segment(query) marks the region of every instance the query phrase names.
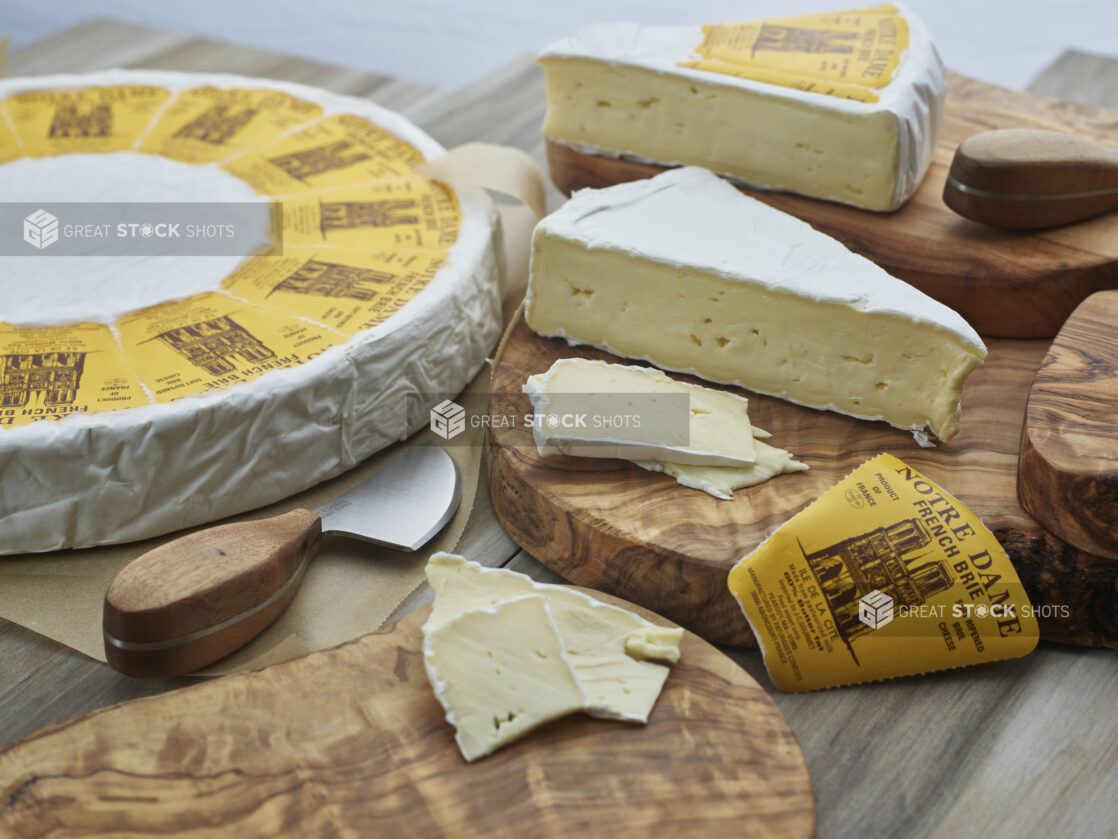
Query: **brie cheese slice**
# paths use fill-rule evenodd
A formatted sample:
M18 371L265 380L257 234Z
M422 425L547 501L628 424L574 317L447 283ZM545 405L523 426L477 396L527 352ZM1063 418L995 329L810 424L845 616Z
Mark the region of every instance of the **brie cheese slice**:
M423 654L428 677L449 721L456 729L455 739L464 758L471 762L522 736L542 724L577 711L586 706L586 696L575 675L544 596L530 594L460 614L447 623L424 634Z
M583 190L535 227L525 320L538 334L593 346L673 370L869 420L884 420L925 440L926 427L943 441L957 434L964 381L987 355L981 339L960 315L799 220L748 197L705 169L689 167L601 190Z
M756 441L756 463L747 467L707 467L674 463L638 462L638 466L647 470L665 473L675 478L680 485L701 490L724 501L732 499L734 490L750 487L764 482L777 475L807 470L807 464L797 461L791 453L785 450Z
M540 454L658 461L700 465L749 466L755 461L752 431L745 398L720 390L675 381L660 370L578 358L559 359L544 373L531 376L522 388L532 401L534 411L533 436Z
M536 583L525 575L502 569L487 568L449 553L436 553L427 564L427 579L436 595L432 613L422 629L427 636L453 625L463 615L490 608L511 599L535 594L544 597L562 638L565 652L587 697L585 709L590 716L646 723L670 669L657 661L677 662L683 629L658 626L626 610L609 605L567 587ZM520 629L510 631L515 638Z

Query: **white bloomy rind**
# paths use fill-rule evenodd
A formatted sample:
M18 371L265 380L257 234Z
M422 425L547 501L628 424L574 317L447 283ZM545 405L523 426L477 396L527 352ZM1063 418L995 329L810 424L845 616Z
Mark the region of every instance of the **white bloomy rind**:
M818 409L833 410L863 419L892 421L885 416L844 410L826 402L801 402L786 391L760 388L743 377L713 378L699 370L662 363L653 353L623 352L606 342L576 333L582 325L571 322L541 327L539 321L558 317L535 309L541 278L537 255L547 239L561 240L593 254L614 254L655 263L683 272L700 273L813 302L833 304L864 314L893 316L913 325L925 325L963 344L979 363L987 351L976 331L956 312L796 218L745 195L716 175L700 167L681 167L647 179L596 190L578 190L567 203L538 223L533 235L533 256L525 308L528 325L545 337L562 337L572 344L587 344L683 373L736 385ZM924 423L899 426L926 440ZM687 296L687 285L680 285L679 296ZM794 332L797 324L787 324L788 332ZM748 320L748 312L737 315ZM634 263L634 277L640 266ZM670 311L672 301L663 304Z

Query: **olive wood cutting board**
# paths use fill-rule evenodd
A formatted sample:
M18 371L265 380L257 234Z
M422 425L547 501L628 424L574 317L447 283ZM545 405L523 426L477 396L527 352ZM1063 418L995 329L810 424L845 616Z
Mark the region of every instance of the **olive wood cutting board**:
M948 72L948 91L942 125L930 170L912 199L894 213L877 213L792 194L743 189L746 193L804 220L961 313L983 336L1034 338L1054 336L1075 307L1095 290L1118 288L1118 214L1109 214L1079 223L1041 231L1021 232L997 229L965 219L948 208L942 199L946 177L957 146L970 135L997 128L1030 127L1068 132L1113 145L1118 113L1006 89ZM562 192L644 178L663 170L660 166L583 153L549 140L548 159L552 179Z
M1004 545L1033 603L1067 607L1067 613L1039 618L1042 639L1118 649L1118 562L1072 545L1039 525L1021 505L1017 490L1018 453L1029 390L1050 345L1046 340L990 339L988 359L970 376L963 395L960 434L934 448L920 448L909 432L728 387L748 397L750 421L773 434L770 443L789 450L811 469L778 477L758 486L736 491L732 500L721 500L621 460L538 455L530 429L519 419L533 410L521 388L528 376L547 370L557 358L580 357L639 365L599 350L541 337L530 330L520 314L506 334L495 363L489 409L492 418L515 417L515 422L494 421L485 444L490 499L501 522L517 544L569 581L613 593L655 610L715 643L755 646L749 626L726 584L731 566L761 543L766 536L865 461L886 450L930 477L979 516ZM1081 390L1090 392L1093 375L1110 381L1099 386L1113 398L1108 407L1111 430L1118 420L1118 390L1114 365L1087 365L1075 374ZM1095 496L1073 494L1052 500L1070 518L1095 520L1091 505L1107 503L1106 492ZM1074 346L1074 334L1087 334L1112 356L1118 340L1118 320L1094 321L1094 329L1065 332ZM1108 450L1112 466L1118 458L1118 437L1112 429L1092 451ZM1082 307L1094 311L1098 297L1117 309L1118 291L1097 294ZM1049 426L1050 438L1070 433L1078 424L1066 421ZM693 377L673 374L678 380L710 385ZM1079 357L1097 357L1088 347Z
M0 834L25 837L129 835L249 837L419 836L640 836L810 837L814 830L814 803L809 774L797 740L773 700L743 669L697 636L685 632L680 653L647 725L595 720L580 714L554 722L484 759L466 764L423 670L420 627L430 610L425 606L391 627L334 648L277 666L99 710L42 730L0 752ZM637 613L666 626L665 620L636 607ZM588 592L604 601L634 608L609 596Z

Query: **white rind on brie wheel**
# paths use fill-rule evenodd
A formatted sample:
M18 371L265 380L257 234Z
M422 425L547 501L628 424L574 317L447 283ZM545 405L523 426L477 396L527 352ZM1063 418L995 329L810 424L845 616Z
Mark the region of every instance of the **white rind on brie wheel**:
M232 286L227 281L260 257L65 257L0 255L0 341L17 342L34 327L99 328L115 346L85 353L85 377L115 351L135 371L109 382L134 394L128 408L97 407L29 422L22 412L44 411L45 393L37 384L21 395L13 361L0 371L0 461L0 553L46 551L144 539L273 503L351 468L368 456L425 426L431 406L462 389L477 374L500 334L496 209L482 189L439 187L444 204L456 213L450 240L332 251L332 244L284 248L283 257L297 267L317 253L321 261L372 260L368 275L397 290L399 306L364 323L324 317L339 307L371 306L370 295L333 304L303 288L280 308L278 294L253 292L252 277ZM249 160L257 145L193 164L188 155L209 153L174 138L175 160L143 146L184 95L201 88L238 91L254 97L276 92L292 97L264 114L253 126L260 148L273 144L279 157L289 139L307 130L344 151L331 126L349 120L386 130L386 146L399 142L417 161L440 155L443 147L405 119L372 103L295 84L224 75L112 70L93 74L6 80L0 84L7 128L21 139L16 160L0 135L0 183L7 201L217 201L286 200L282 185L271 191L245 179L230 161ZM202 295L228 303L235 319L275 324L276 335L308 335L305 354L276 370L231 356L220 363L248 373L235 383L163 394L149 368L168 350L160 341L130 331L129 318ZM40 105L13 103L21 93L119 87L156 87L170 92L126 149L30 148L27 137ZM377 151L349 146L351 160L363 160L352 187L423 189L424 182L397 160L377 174ZM357 201L346 183L310 180L300 197L313 199L336 189L343 200ZM406 290L393 273L404 264L429 266ZM21 365L55 364L33 348L18 350ZM126 103L113 112L114 128L129 116ZM180 369L209 376L187 358ZM285 348L272 345L277 360ZM345 265L337 274L353 277Z

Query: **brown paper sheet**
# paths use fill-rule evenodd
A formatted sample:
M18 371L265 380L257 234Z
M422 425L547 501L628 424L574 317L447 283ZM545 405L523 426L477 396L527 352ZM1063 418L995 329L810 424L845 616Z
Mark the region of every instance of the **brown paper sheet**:
M262 667L341 643L378 629L395 608L424 581L424 566L432 552L454 549L465 527L477 495L484 429L468 428L444 446L459 466L463 485L461 505L447 527L420 552L404 553L334 537L324 542L290 607L263 633L243 648L197 675L217 675ZM105 661L101 628L103 596L116 572L144 552L190 531L130 544L0 558L0 617L24 626L98 660ZM539 169L519 150L488 146L481 153L467 145L464 155L455 149L433 162L430 175L457 185L476 185L520 198L525 206L501 205L501 291L507 319L515 310L526 287L530 233L542 205L543 183ZM405 446L441 441L428 430L378 453L346 473L279 503L207 525L264 518L300 507L314 509L371 476ZM487 364L457 400L472 414L484 412L491 372Z

